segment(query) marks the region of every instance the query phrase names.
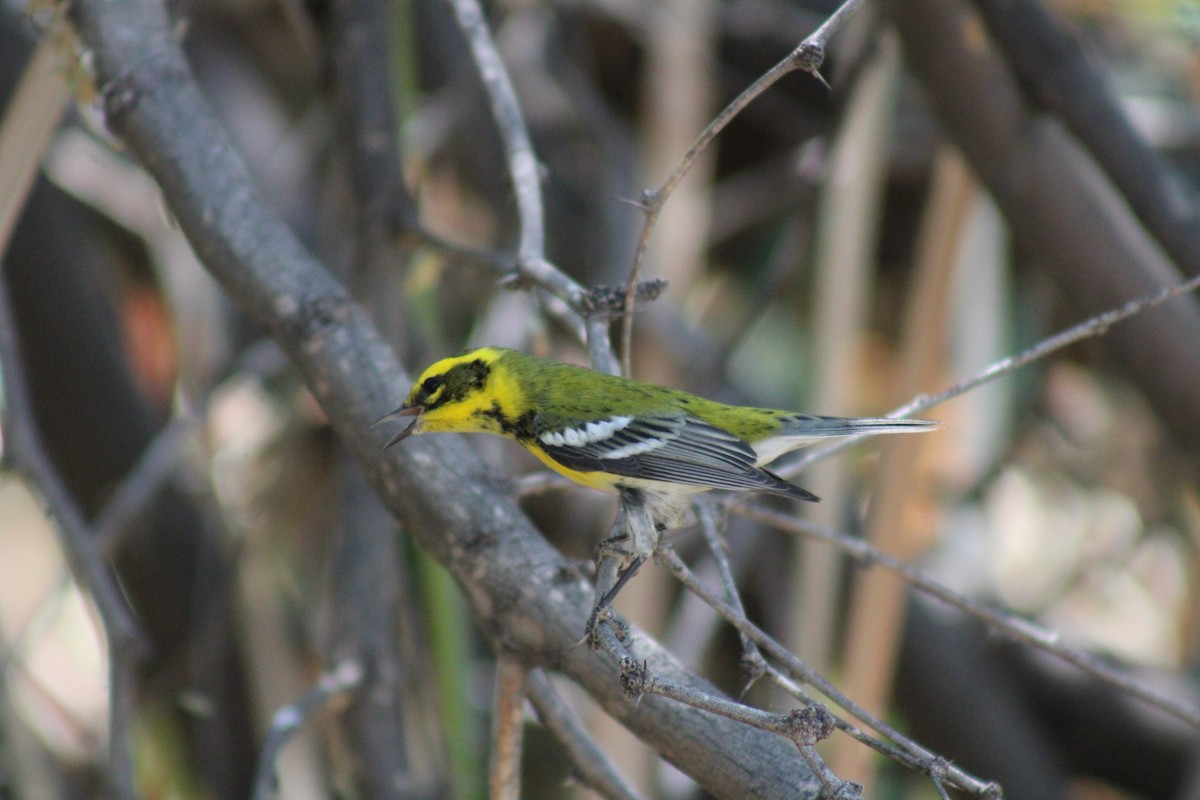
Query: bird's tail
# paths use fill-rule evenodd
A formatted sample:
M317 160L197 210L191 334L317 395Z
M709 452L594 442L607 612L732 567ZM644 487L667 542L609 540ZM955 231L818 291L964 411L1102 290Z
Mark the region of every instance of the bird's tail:
M782 430L766 441L754 443L759 465L767 463L785 453L802 447L820 438L898 433L924 432L938 429L942 423L936 421L909 419L875 418L848 418L797 414L784 418Z
M912 419L874 418L847 418L797 414L785 420L781 435L789 437L806 438L819 438L865 434L869 435L895 433L922 432L937 429L942 424L936 421Z

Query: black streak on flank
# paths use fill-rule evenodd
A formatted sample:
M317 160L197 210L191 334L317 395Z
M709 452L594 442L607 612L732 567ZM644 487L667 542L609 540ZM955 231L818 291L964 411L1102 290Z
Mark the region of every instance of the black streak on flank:
M515 419L505 416L498 402L494 402L490 408L476 413L495 419L500 428L502 433L521 441L527 441L534 439L533 422L536 415L534 411L528 411Z
M536 415L535 411L527 411L515 420L513 427L513 434L518 440L523 441L531 440L535 437L534 422Z

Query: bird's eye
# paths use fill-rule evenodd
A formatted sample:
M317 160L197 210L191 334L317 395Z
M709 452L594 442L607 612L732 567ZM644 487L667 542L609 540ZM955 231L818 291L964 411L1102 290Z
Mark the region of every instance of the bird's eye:
M421 385L422 390L427 394L431 394L439 388L443 384L444 380L442 375L428 377Z

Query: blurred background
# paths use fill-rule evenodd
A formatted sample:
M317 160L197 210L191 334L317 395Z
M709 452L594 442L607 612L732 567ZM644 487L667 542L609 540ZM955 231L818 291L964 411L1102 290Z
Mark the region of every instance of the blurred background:
M310 720L277 761L281 797L484 797L492 660L450 578L398 533L280 350L242 317L199 265L150 179L105 132L77 45L45 9L8 2L0 18L0 101L6 103L47 27L78 101L61 122L2 265L44 447L92 527L153 647L139 674L134 746L139 791L147 798L247 797L266 726L344 652L387 651L401 667L373 705L338 697ZM866 6L834 37L822 84L804 72L788 75L734 119L671 197L655 230L641 277L669 280L667 291L634 315L633 376L731 402L840 415L875 415L955 383L1100 309L1106 276L1066 264L1036 228L1019 230L976 146L938 121L947 101L907 65L913 33ZM578 333L543 293L500 287L518 238L515 205L487 99L448 4L429 0L174 2L171 7L193 68L264 194L304 242L367 305L411 372L469 346L496 344L586 364ZM896 446L871 443L806 469L797 480L825 501L805 509L766 504L872 541L981 603L1012 609L1121 664L1159 691L1196 702L1200 521L1197 397L1143 377L1176 369L1155 350L1110 347L1106 336L1076 345L929 412L944 429ZM878 570L858 570L827 547L732 513L724 529L749 615L867 707L1013 798L1192 798L1200 796L1200 735L1193 729L904 587ZM644 219L634 200L667 177L715 114L819 25L837 5L776 0L510 0L486 6L541 160L549 259L583 285L625 285ZM104 796L109 711L106 642L90 598L77 587L37 490L10 469L0 472L0 798ZM1190 2L1060 2L1041 8L1057 41L1072 43L1168 178L1184 227L1196 228L1195 181L1200 160L1200 6ZM733 695L740 690L738 639L654 567L623 592L618 608ZM528 477L541 469L515 445L473 436L551 542L583 561L611 524L609 497ZM699 797L698 790L563 683L601 744L646 797ZM836 735L826 751L833 769L881 798L935 798L931 783ZM524 797L586 797L554 737L529 718ZM1054 76L1023 63L1014 80L1030 115L1057 113ZM970 5L970 23L953 30L966 49L1004 51ZM1200 342L1164 325L1147 331L1164 353L1196 358ZM671 540L708 580L717 581L700 536L686 528ZM374 582L377 606L365 614L340 600L357 580ZM779 711L787 699L756 686L749 701ZM1037 193L1046 208L1078 197L1066 186ZM1137 233L1191 270L1157 231ZM1101 241L1110 216L1071 232ZM1103 172L1121 164L1121 150L1099 157Z

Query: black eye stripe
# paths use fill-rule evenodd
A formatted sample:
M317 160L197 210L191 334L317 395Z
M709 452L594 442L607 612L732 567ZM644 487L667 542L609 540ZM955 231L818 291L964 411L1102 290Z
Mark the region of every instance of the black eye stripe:
M444 376L440 375L428 377L421 385L422 390L427 393L432 393L442 385L444 381Z

